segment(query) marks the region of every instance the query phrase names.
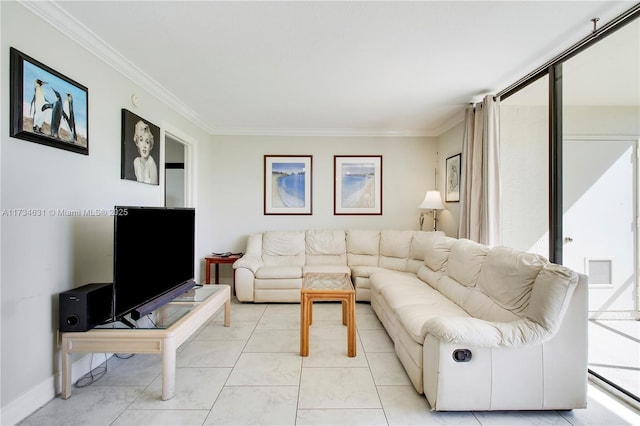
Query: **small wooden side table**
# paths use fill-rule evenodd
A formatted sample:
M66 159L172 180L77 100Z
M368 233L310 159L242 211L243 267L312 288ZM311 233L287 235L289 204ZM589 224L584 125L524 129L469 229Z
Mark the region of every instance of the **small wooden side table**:
M242 256L240 255L232 255L223 257L223 256L210 255L205 257L206 267L206 277L205 284L211 284L211 265L213 264L215 267L215 279L214 284L219 284L219 264L232 264ZM236 274L232 273L233 287L232 285L234 296L235 294L235 275Z
M300 345L300 355L304 357L309 356L309 328L312 322L312 308L314 300L336 300L342 302L342 323L347 326L347 351L348 357L356 357L356 329L355 306L355 291L350 278L347 274L315 273L308 273L303 278L301 293L301 322Z

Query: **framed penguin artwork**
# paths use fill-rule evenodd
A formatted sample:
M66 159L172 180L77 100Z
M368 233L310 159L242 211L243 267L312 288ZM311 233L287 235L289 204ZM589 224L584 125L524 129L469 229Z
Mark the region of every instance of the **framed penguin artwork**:
M89 154L88 117L88 88L14 48L10 48L10 136L24 140L87 155Z

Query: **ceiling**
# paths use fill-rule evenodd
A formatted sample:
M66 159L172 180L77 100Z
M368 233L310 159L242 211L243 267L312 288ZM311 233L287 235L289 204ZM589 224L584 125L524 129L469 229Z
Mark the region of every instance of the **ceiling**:
M628 1L351 1L263 1L255 2L233 1L154 1L54 1L22 3L27 7L77 40L124 74L212 134L438 135L460 121L465 106L485 94L498 92L592 32L592 18L599 17L599 27L636 4Z

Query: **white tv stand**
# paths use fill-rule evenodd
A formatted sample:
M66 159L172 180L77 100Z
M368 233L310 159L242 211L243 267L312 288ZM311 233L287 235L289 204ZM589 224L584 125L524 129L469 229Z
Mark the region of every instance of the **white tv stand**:
M152 313L153 321L149 328L114 328L116 324L108 325L112 328L95 328L86 332L70 332L62 333L62 399L68 399L72 393L71 372L71 353L126 353L149 354L157 353L162 355L162 401L175 397L175 384L176 350L184 342L224 305L225 309L224 324L227 328L230 324L230 287L226 285L206 285L180 296Z

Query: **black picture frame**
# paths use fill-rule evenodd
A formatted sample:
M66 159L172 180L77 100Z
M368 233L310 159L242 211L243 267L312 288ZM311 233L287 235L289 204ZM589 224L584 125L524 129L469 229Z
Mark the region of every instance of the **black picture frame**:
M89 133L88 88L16 49L10 47L10 136L16 138L85 155L89 155Z
M122 109L121 146L121 179L130 180L153 185L159 185L160 175L159 158L160 160L160 128L156 125L145 119L125 109ZM136 140L137 135L148 141L150 146L144 154L140 149ZM145 161L141 161L141 157L146 157Z
M460 202L460 190L462 169L461 168L461 153L446 158L445 197L445 202Z

